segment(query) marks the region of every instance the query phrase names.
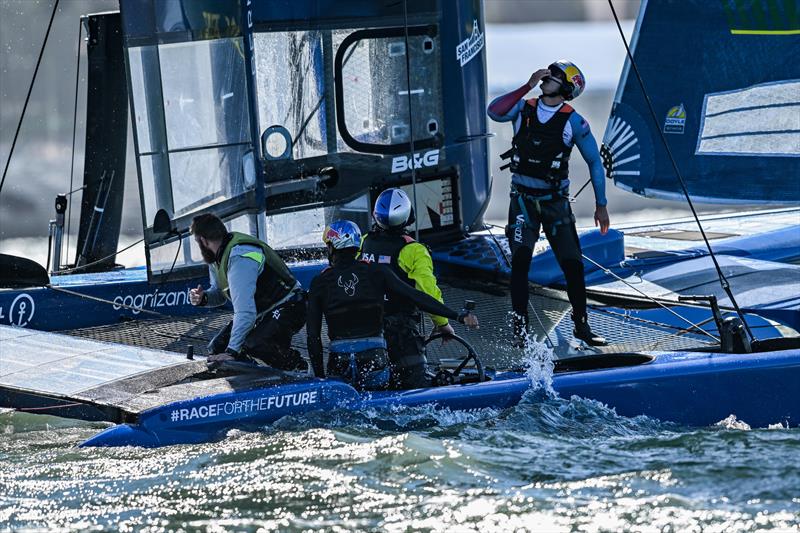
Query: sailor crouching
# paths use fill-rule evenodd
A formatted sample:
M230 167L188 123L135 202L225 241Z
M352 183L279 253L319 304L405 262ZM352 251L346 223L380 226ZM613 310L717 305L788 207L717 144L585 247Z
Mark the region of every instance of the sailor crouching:
M291 349L291 339L304 326L306 311L305 293L287 266L274 250L265 243L249 235L228 231L221 219L211 213L195 216L190 229L205 261L209 266L210 288L204 289L200 286L190 291L190 301L193 305L208 306L219 306L231 300L234 313L233 320L209 342L209 362L221 362L234 359L247 360L285 370L305 370L307 365L297 350Z
M382 265L371 265L356 259L361 241L361 231L354 222L344 220L334 222L324 230L323 240L327 247L330 266L313 279L310 287L307 323L308 350L314 372L317 377L324 377L321 331L323 315L327 321L330 350L327 372L329 376L344 380L360 390L378 390L387 388L390 382L389 360L383 335L384 321L384 299L386 295L408 298L423 310L441 316L457 320L471 327L478 327L477 317L467 312L457 313L435 299L403 282L388 268Z

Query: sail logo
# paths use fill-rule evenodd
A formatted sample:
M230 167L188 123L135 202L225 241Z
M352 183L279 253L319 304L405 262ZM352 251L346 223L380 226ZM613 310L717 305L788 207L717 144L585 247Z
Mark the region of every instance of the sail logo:
M473 25L472 33L469 37L458 44L456 48L456 55L461 67L462 67L477 55L482 49L484 45L484 34L480 32L478 21L479 20L475 19Z
M683 104L681 103L680 105L672 107L667 114L665 120L663 132L665 133L682 134L684 133L686 118L686 112Z
M10 326L25 327L32 321L35 311L35 304L33 298L26 293L21 293L13 300L8 309L8 315L4 315L4 308L0 305L0 320L7 319Z
M439 150L431 150L424 153L413 153L413 164L411 156L398 156L393 158L392 161L391 173L397 173L412 169L412 164L414 169L418 169L422 167L433 167L438 165L439 161Z

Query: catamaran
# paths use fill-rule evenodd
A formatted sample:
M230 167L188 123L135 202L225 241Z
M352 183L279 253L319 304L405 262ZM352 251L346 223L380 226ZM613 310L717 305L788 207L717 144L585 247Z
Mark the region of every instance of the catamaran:
M482 221L491 189L486 113L485 23L480 2L282 0L270 2L120 0L120 11L84 17L89 68L84 185L75 262L60 264L67 196L57 197L49 269L20 257L0 256L0 407L115 424L83 444L156 446L221 439L230 428L259 429L285 416L320 410L432 405L453 410L510 407L532 387L530 371L553 364L552 389L563 396L577 395L606 403L625 416L645 415L689 426L712 424L732 415L753 426L800 425L800 208L787 207L626 227L581 233L593 326L613 344L592 350L574 342L562 277L551 251L540 242L529 275L535 340L527 369L510 343L507 238ZM432 339L427 350L437 386L419 390L358 392L343 382L237 363L210 371L204 360L206 342L231 311L191 307L187 290L206 280L206 268L187 230L194 214L214 212L233 229L259 236L286 257L303 286L322 268L318 237L327 221L346 217L367 229L372 201L385 187L405 187L417 206L416 236L431 246L447 304L476 300L483 327L444 346ZM603 153L608 176L618 186L643 196L751 204L800 202L800 102L800 66L787 51L800 45L795 2L712 3L692 0L679 5L643 2L604 138ZM129 116L132 123L147 263L145 269L116 266ZM667 64L661 51L665 39L672 43Z

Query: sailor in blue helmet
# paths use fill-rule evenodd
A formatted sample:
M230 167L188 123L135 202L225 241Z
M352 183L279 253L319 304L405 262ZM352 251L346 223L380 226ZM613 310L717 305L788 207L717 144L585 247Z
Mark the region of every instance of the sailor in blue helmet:
M233 320L209 342L209 362L216 363L237 359L266 364L284 370L307 370L307 365L298 352L290 346L292 338L302 327L305 321L305 292L281 258L265 243L249 235L236 232L228 232L222 220L212 214L201 214L193 218L191 231L205 261L209 266L210 288L200 286L190 291L190 303L197 306L220 306L230 300L233 308Z
M312 280L309 292L307 323L307 339L309 355L316 377L325 377L326 373L323 364L321 332L323 315L326 320L330 342L327 375L345 380L360 390L377 390L389 386L390 371L385 339L383 334L385 297L393 298L400 297L406 298L426 311L457 320L470 326L478 327L477 317L466 311L457 313L431 297L403 282L387 267L370 265L356 259L361 241L361 231L355 223L343 219L330 224L323 233L323 240L326 245L330 265Z
M372 230L364 237L361 247L361 260L389 266L398 277L411 286L442 302L442 296L433 272L433 262L427 247L415 241L405 229L416 221L410 198L402 189L392 188L384 191L377 198L373 212L375 223ZM398 389L416 388L426 386L428 380L425 369L424 340L419 330L420 314L416 305L407 298L397 297L387 301L384 327L392 369L392 387ZM454 334L453 330L445 316L431 314L430 317L435 327L433 333Z
M609 218L606 206L604 173L598 148L587 121L565 102L579 96L585 88L585 78L577 66L566 60L558 60L545 69L536 70L524 86L492 101L488 109L488 116L498 122L512 122L514 130L512 148L500 157L511 161L502 168L510 167L512 174L511 197L507 233L512 253L511 297L514 314L514 327L518 343L523 345L528 326L528 274L535 243L543 229L566 279L568 297L573 309L574 336L595 347L606 344L605 340L592 332L588 323L584 271L581 250L569 199L569 160L573 146L577 146L589 167L596 201L595 221L604 235L609 227ZM523 97L541 82L542 97L527 100Z

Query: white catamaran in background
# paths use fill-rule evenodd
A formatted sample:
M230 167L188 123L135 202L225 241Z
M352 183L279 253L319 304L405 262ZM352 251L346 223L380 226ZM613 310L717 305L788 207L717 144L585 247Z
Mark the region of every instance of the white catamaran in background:
M486 114L485 26L479 1L285 0L266 2L120 0L120 12L86 16L89 97L80 238L74 265L54 264L50 272L23 257L0 256L0 406L119 424L91 439L88 444L153 446L218 438L232 427L257 429L285 415L322 409L431 404L457 409L513 406L531 386L522 354L509 348L507 241L482 222L491 189ZM643 414L688 425L708 425L733 414L753 426L800 423L800 207L763 211L581 235L593 324L613 345L592 351L574 342L560 270L547 247L538 248L529 275L537 336L557 357L552 385L557 393L598 399L625 415ZM292 260L293 271L304 286L324 266L317 241L326 222L343 217L369 227L369 206L383 189L404 186L416 203L418 237L432 247L446 303L476 300L484 328L444 347L429 343L428 358L442 386L410 391L361 394L341 382L241 365L210 372L201 358L209 337L230 312L191 307L186 294L207 272L188 230L193 215L213 211L233 229L257 235ZM800 46L796 1L692 2L643 4L604 139L603 152L608 176L619 186L647 197L787 204L800 201L800 64L787 52ZM134 135L147 267L127 269L116 265L129 115ZM65 198L57 199L52 258L58 258Z

